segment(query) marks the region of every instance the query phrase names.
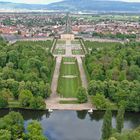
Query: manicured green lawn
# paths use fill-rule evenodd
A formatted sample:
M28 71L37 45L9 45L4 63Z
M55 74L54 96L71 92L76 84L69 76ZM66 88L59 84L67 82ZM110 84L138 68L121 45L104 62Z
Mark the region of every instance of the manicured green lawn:
M60 70L60 72L58 84L58 93L59 93L61 97L69 98L70 97L76 97L77 90L80 85L81 87L81 81L80 77L79 70L76 60L73 58L63 58ZM71 64L68 63L70 62ZM64 77L67 76L69 77Z
M64 57L63 60L63 62L75 62L77 60L75 58L71 57Z
M70 42L73 44L80 44L79 40L75 40Z
M83 55L84 53L82 49L77 49L79 50L72 50L72 54L75 55Z
M64 100L60 100L59 103L62 104L78 104L78 101L76 100L68 100L70 101Z
M59 54L64 55L65 54L65 50L63 49L55 49L54 52L54 54L59 55Z

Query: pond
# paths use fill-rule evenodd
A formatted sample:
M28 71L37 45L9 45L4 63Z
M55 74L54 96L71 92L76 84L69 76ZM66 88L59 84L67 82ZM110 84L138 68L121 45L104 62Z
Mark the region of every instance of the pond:
M60 111L56 110L51 113L51 114L47 111L37 111L25 110L17 109L13 111L17 111L20 112L23 116L25 120L25 128L29 122L33 120L38 120L41 124L45 133L43 134L49 138L49 140L100 140L101 136L101 131L103 120L104 111L95 111L91 114L90 114L86 111ZM138 113L126 112L125 115L124 128L127 129L136 128L139 124L140 126L140 113ZM2 117L7 114L8 114L9 110L8 109L6 110L0 110L0 117ZM116 116L116 112L113 112L113 115L112 122L114 128L116 124L115 122Z

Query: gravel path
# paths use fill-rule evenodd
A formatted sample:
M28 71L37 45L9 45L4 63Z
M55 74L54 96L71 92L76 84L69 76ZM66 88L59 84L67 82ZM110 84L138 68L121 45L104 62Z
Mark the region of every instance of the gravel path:
M53 76L51 87L52 94L51 93L51 97L53 95L56 95L57 91L57 87L59 75L60 68L62 57L60 56L56 58L56 63L55 70Z
M82 84L83 87L87 89L88 85L88 84L85 72L83 66L81 57L77 56L77 58L76 56L79 68L81 78Z

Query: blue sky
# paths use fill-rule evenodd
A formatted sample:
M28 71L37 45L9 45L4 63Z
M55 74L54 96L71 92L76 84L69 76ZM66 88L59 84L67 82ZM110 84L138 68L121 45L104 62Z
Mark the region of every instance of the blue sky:
M47 4L52 2L63 1L61 0L0 0L1 1L7 2L5 1L11 2L22 3L26 3L39 4ZM134 2L140 2L140 0L119 0L121 1ZM87 1L88 1L89 0L87 0Z

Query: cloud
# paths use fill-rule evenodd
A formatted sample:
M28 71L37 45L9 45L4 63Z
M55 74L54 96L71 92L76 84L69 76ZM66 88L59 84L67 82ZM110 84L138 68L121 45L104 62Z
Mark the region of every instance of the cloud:
M35 4L46 4L54 2L63 1L61 0L0 0L1 1L5 2L9 2L22 3Z
M132 2L140 2L140 0L123 0L121 1Z
M15 3L28 3L28 4L48 4L48 3L52 3L52 2L58 2L58 1L62 1L62 0L0 0L0 1L3 1L5 2L8 1L8 2L15 2ZM140 2L140 0L118 0L118 1L125 1L125 2ZM114 1L117 1L117 0L114 0ZM88 0L87 0L88 1ZM113 1L113 0L112 0Z

